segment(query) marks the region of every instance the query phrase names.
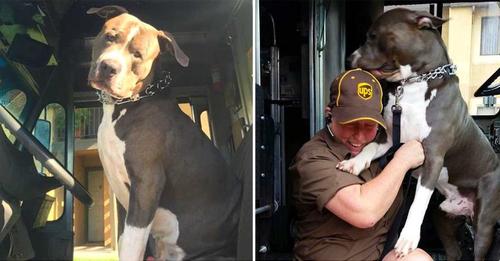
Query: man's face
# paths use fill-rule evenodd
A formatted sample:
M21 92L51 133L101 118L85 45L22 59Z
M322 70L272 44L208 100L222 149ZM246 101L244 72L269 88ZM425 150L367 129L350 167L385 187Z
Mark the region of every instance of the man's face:
M334 134L340 142L346 146L353 156L355 156L360 153L364 146L373 141L377 133L378 124L372 121L368 120L361 120L346 124L340 124L333 120L330 126Z

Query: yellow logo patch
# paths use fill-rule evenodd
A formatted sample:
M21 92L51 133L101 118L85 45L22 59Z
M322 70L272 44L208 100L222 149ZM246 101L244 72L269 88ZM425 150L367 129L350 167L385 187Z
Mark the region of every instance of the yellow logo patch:
M357 88L357 93L362 99L367 100L371 99L373 95L373 87L369 84L365 82L361 82L363 83L358 83Z

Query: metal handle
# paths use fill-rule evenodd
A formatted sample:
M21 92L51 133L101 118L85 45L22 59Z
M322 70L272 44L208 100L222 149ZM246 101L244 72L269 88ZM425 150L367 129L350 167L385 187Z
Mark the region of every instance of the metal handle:
M255 210L255 214L258 215L267 211L273 210L272 209L272 204L267 204L269 205L266 205L262 207L260 207Z

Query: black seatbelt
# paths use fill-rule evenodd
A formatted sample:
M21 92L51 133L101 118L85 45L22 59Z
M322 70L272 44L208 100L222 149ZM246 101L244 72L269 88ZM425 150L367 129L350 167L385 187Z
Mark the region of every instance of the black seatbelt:
M380 259L384 257L393 249L395 245L397 240L402 219L407 215L409 208L410 204L407 204L408 201L406 200L408 196L410 185L411 172L407 172L405 175L406 189L401 206L398 211L394 220L387 234L386 242ZM402 109L398 102L399 96L396 100L396 104L392 106L393 120L393 134L392 138L393 142L393 145L389 151L381 158L380 162L380 166L383 168L387 164L394 154L401 146L400 134L401 128L401 117ZM401 88L400 95L403 93Z

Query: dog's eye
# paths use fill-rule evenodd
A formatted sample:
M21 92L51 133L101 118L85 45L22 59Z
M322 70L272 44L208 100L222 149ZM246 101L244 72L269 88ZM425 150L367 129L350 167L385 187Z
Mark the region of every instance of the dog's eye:
M112 42L116 40L116 36L110 33L106 33L108 34L105 34L105 38L107 40L105 41Z
M135 51L133 54L134 57L140 59L142 59L142 55L141 54L139 51Z
M368 39L371 40L375 40L376 36L377 35L373 32L369 32L368 35Z

